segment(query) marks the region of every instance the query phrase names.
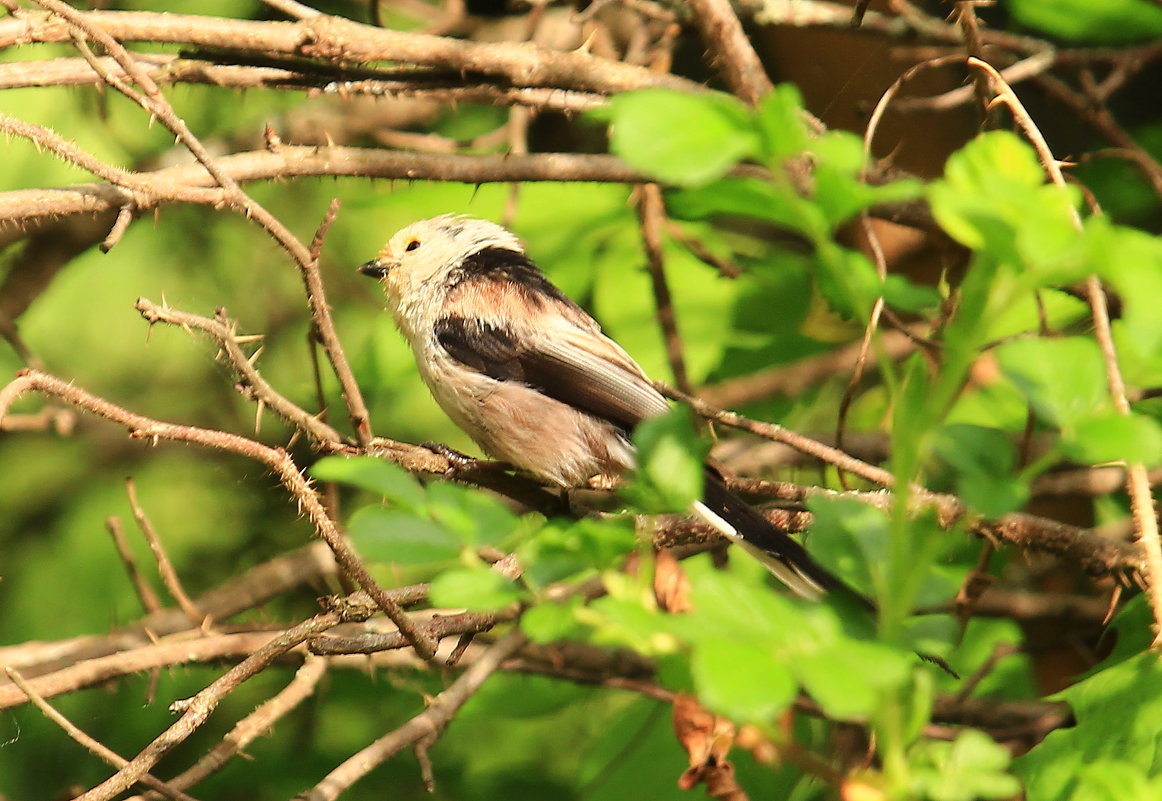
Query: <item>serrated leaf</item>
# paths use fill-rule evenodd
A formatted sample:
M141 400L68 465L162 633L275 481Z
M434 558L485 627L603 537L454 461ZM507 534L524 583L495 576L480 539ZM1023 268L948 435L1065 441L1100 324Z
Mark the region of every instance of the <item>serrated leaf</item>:
M913 789L917 797L937 801L984 801L1012 798L1020 793L1021 783L1006 771L1010 761L1009 752L981 731L974 729L965 729L951 742L924 741L913 751Z
M457 533L465 543L478 544L500 544L521 524L522 518L511 511L497 499L481 491L446 483L436 483L428 487L427 511L435 521Z
M933 442L933 449L936 455L953 469L958 493L973 509L986 516L994 517L1019 509L1029 497L1028 483L1019 479L1013 473L1016 462L1016 452L1010 435L998 429L965 424L951 424L939 429Z
M885 690L901 686L907 679L916 661L914 654L874 642L864 642L846 638L831 646L797 655L792 665L792 670L807 692L821 707L830 719L847 720L870 716L881 703Z
M1127 761L1151 776L1158 771L1162 742L1157 723L1162 715L1162 666L1156 653L1148 650L1096 673L1059 694L1056 699L1068 701L1076 720L1076 725L1051 732L1040 744L1014 762L1014 771L1025 781L1027 801L1054 801L1070 797L1085 766L1103 760Z
M780 84L760 99L757 116L758 126L762 135L764 155L769 160L780 160L801 153L808 148L809 141L803 114L802 99L798 90L793 84Z
M996 358L1004 374L1013 382L1043 419L1062 428L1067 428L1107 408L1109 404L1104 365L1096 342L1079 336L1053 339L1030 339L1007 342L997 349Z
M520 626L531 641L541 644L548 643L575 636L583 629L576 616L576 610L581 603L580 599L574 596L561 603L541 603L529 609L521 616Z
M885 279L881 289L886 303L894 308L905 311L918 312L932 309L938 306L942 300L938 291L934 288L913 283L904 276L896 274L889 274Z

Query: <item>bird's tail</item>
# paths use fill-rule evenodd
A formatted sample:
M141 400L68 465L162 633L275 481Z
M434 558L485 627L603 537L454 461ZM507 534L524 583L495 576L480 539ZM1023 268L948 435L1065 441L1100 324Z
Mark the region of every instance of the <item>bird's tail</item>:
M694 511L708 523L725 536L741 545L764 565L777 578L797 594L808 599L817 599L829 592L837 591L855 598L864 606L874 611L873 603L816 562L798 542L728 490L718 475L708 468L705 477L703 500L694 504Z

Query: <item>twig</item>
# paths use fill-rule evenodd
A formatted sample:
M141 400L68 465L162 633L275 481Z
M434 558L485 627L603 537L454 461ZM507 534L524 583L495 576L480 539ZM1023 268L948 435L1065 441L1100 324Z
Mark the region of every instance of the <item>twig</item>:
M191 443L236 453L263 463L274 472L314 525L318 534L329 546L346 573L367 592L408 638L421 656L428 658L434 651L434 644L418 632L399 606L376 582L323 506L318 495L284 449L266 446L250 439L226 432L161 422L133 413L57 378L37 371L22 371L17 378L0 391L0 419L4 416L13 401L26 392L37 391L59 398L76 407L127 426L132 437L156 442L162 439Z
M261 227L289 254L299 267L306 289L317 331L340 384L357 438L365 446L371 438L367 409L332 323L316 261L312 260L309 250L292 234L280 220L246 194L228 171L223 170L185 123L146 72L139 67L121 43L86 15L78 12L60 0L34 0L40 5L67 20L76 30L97 40L143 91L138 93L129 89L123 82L109 78L109 84L123 93L160 121L175 135L223 190L225 202Z
M519 105L565 112L583 112L608 105L604 95L565 89L509 87L458 78L453 82L445 72L412 70L403 77L397 77L390 71L343 69L323 64L295 62L282 65L224 64L171 54L133 52L133 59L159 85L189 83L236 89L259 88L312 93L319 92L346 97L363 95L375 97L422 98L454 105L458 103L480 103L498 105ZM103 83L102 73L124 80L128 75L111 57L101 56L93 60L78 58L60 58L0 64L0 89L57 86L77 86ZM101 73L94 71L93 64L99 65Z
M162 608L162 604L154 591L144 579L137 567L135 559L122 530L120 521L117 517L111 516L106 519L106 527L109 532L128 575L141 602L144 609L147 613L154 613Z
M319 683L326 673L328 664L326 659L308 654L290 682L281 690L236 724L223 740L192 766L167 782L171 787L185 789L196 785L209 776L219 771L233 758L243 753L249 743L269 732L276 722L313 695Z
M369 745L334 769L315 786L300 796L305 801L332 801L371 770L408 746L435 735L442 731L463 705L498 667L525 644L525 636L519 630L506 635L477 660L449 687L434 698L424 711L399 728Z
M282 145L276 153L264 150L219 157L218 166L240 183L282 178L326 176L450 181L471 184L506 182L574 181L587 182L644 183L651 179L614 157L605 155L552 153L515 156L500 160L488 155L438 154L332 146L326 147ZM222 190L213 187L213 180L197 165L187 165L143 173L112 173L117 180L108 184L85 184L55 189L16 190L0 194L0 220L20 221L63 215L118 210L129 203L141 212L172 202L191 202L214 206L225 202ZM0 129L23 135L16 125L6 127L6 118L0 115ZM30 139L47 147L48 129L41 129L47 136ZM107 165L85 164L86 168L107 170ZM737 174L752 174L753 170L742 169Z
M338 211L338 201L333 199L314 237L319 246L305 253L306 259L295 258L299 263L305 285L315 333L326 353L339 382L357 440L365 448L370 444L372 437L369 414L353 372L346 357L334 325L318 266L319 254L313 250L321 251L323 240Z
M8 677L48 719L55 723L71 738L96 756L115 768L122 769L128 761L83 731L45 701L15 669L6 666L5 671ZM139 779L140 783L154 790L162 797L174 799L178 801L197 801L170 784L162 781L148 773L143 773Z
M968 527L972 533L1023 548L1051 553L1070 559L1091 575L1117 575L1144 572L1144 552L1138 545L1102 537L1092 531L1027 513L1008 513L996 519L971 519ZM884 510L890 509L894 499L888 492L839 492L819 487L755 479L732 478L728 483L734 490L801 504L814 497L850 498ZM954 496L916 488L913 509L933 508L937 513L937 524L944 528L951 528L965 519L967 510L962 501ZM682 541L683 535L692 530L710 531L709 527L689 520L665 518L654 543L662 548ZM762 510L777 525L791 532L810 530L812 516L805 512L775 508Z
M133 305L149 323L165 322L207 334L222 350L239 379L239 385L246 395L267 407L318 443L342 443L342 436L317 416L303 409L273 389L254 366L252 358L247 356L240 345L258 335L238 335L237 323L226 316L225 309L217 309L214 319L176 310L164 304L160 306L145 298L139 298Z
M369 654L406 647L407 642L398 631L377 632L372 630L350 634L329 634L312 639L308 645L311 653L326 656L358 654ZM500 623L515 620L523 610L519 605L513 605L508 608L494 612L463 612L455 614L438 614L425 624L425 631L435 640L456 635L462 636L478 634L490 630Z
M685 362L683 345L665 272L662 236L662 228L665 221L665 208L660 188L655 184L646 184L638 189L637 207L644 250L656 305L658 321L665 341L667 356L676 386L684 393L691 394L693 390L689 380Z
M715 407L740 407L780 394L796 396L821 381L850 371L857 360L862 349L862 342L857 342L817 355L809 356L789 364L763 369L748 375L703 387L698 393L699 398ZM916 350L915 343L908 334L889 330L881 332L879 339L879 349L884 358L896 361L904 358ZM909 332L919 332L922 327L916 326Z
M314 617L276 636L254 653L228 671L191 699L174 703L170 708L182 714L180 718L112 776L100 784L77 797L75 801L108 801L126 790L138 781L171 750L183 742L201 726L225 696L246 680L254 676L283 654L311 637L332 627L344 619L338 612L328 612Z
M731 91L749 105L756 105L762 96L772 90L773 86L728 0L690 0L689 5L706 46Z
M151 522L140 503L137 495L135 483L132 478L127 478L125 482L128 497L134 518L156 560L159 574L165 586L182 611L194 626L205 626L210 620L194 603L182 587L180 579Z
M687 404L700 416L727 426L748 431L764 438L780 442L874 483L889 488L895 485L895 478L890 472L857 459L842 451L778 425L750 419L736 413L720 409L704 401L655 382L656 387L669 397Z

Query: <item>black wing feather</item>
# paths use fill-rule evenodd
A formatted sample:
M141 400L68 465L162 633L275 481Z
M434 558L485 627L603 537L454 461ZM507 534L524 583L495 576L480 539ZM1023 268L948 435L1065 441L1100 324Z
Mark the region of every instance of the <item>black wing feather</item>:
M437 340L451 356L468 367L498 380L520 381L547 396L604 419L628 430L637 425L646 416L641 408L617 392L617 387L579 366L552 354L529 348L507 328L460 317L446 317L437 321L435 328Z

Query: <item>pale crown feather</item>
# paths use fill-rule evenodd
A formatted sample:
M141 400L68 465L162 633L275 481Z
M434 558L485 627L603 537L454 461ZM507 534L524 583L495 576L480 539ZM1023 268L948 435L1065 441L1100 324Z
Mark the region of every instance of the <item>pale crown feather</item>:
M410 340L422 332L415 327L420 320L430 318L429 310L441 303L448 286L447 276L461 265L470 256L486 248L502 248L522 253L524 249L520 240L508 230L490 221L452 214L410 223L393 235L378 255L378 261L388 268L384 281L388 301L398 324Z

